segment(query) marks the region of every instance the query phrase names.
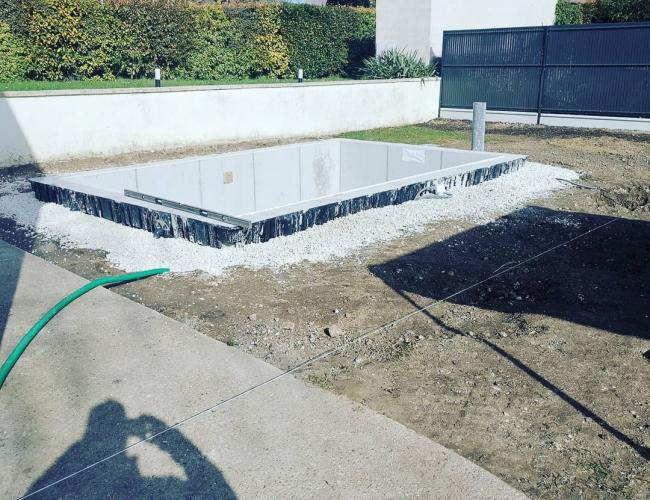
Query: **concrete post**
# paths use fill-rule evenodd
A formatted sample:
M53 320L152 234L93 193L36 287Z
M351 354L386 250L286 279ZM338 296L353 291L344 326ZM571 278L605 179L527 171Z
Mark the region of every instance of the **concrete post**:
M473 109L472 132L472 151L485 151L485 134L486 106L486 102L473 102Z

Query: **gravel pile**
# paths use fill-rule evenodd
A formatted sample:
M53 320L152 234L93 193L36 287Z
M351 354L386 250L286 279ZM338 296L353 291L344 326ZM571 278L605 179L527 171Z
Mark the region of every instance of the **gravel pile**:
M175 273L201 270L214 275L222 275L230 268L241 266L253 269L265 268L278 269L303 262L322 262L354 255L370 246L393 240L409 233L423 231L433 223L450 219L486 223L501 215L523 207L529 200L544 197L568 187L555 178L575 180L579 177L575 172L562 168L528 162L527 166L516 172L476 186L452 190L453 197L446 199L424 199L394 206L371 210L336 220L291 236L272 239L266 243L234 248L213 249L177 239L154 239L150 233L126 227L95 217L71 211L57 204L44 204L37 201L29 190L29 184L24 181L0 182L0 217L12 218L18 224L45 237L55 239L68 248L81 248L105 251L110 262L128 272L157 267L170 267Z

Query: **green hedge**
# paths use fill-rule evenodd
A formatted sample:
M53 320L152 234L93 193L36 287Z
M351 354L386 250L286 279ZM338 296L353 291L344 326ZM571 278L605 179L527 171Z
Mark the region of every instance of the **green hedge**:
M281 4L249 4L241 6L198 5L187 0L75 0L0 0L0 22L6 23L0 37L4 59L14 61L14 54L23 61L22 74L40 80L137 78L152 76L154 68L161 67L166 78L220 79L224 78L291 77L300 68L304 68L307 78L357 74L364 59L374 53L375 9ZM8 62L0 61L0 67L9 66Z
M650 0L597 0L593 3L575 4L568 2L568 0L559 0L556 9L556 24L612 23L621 22L639 22L650 21Z
M288 45L290 68L293 73L302 68L308 78L316 78L330 75L358 73L365 58L374 55L374 9L354 9L343 7L324 8L315 6L290 4L286 3L281 6L281 35Z
M25 59L25 48L20 39L13 34L9 25L5 22L0 21L0 82L6 81L19 80L25 78L27 71L27 67Z
M650 0L599 0L594 4L585 4L584 8L586 16L588 16L589 22L639 22L650 21Z
M582 5L572 3L567 0L558 0L555 12L555 24L561 25L578 24L584 23L584 18Z

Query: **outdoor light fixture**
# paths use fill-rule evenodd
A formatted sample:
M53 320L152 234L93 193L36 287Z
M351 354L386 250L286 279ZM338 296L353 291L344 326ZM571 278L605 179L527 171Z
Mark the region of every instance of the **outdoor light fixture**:
M160 68L156 68L155 71L155 87L159 88L160 86L161 88L161 70Z

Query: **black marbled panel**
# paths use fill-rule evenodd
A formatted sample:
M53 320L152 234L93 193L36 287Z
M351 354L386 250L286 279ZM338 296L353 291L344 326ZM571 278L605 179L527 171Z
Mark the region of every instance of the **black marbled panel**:
M180 238L203 245L219 248L224 245L231 245L264 242L279 236L287 236L334 219L369 209L399 204L414 200L421 191L431 187L435 184L443 184L448 187L471 186L517 170L525 163L525 159L517 159L511 161L467 172L462 174L404 186L396 189L350 199L280 216L254 223L250 229L224 226L166 212L71 190L42 183L35 179L30 182L37 199L44 202L53 202L67 207L73 210L104 218L127 226L146 230L158 236Z

